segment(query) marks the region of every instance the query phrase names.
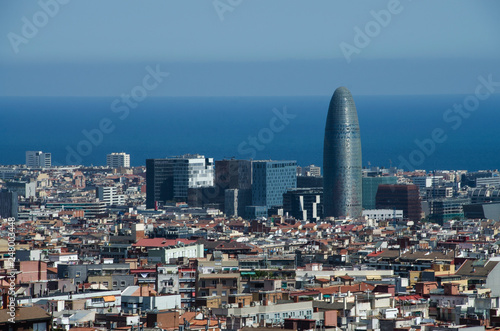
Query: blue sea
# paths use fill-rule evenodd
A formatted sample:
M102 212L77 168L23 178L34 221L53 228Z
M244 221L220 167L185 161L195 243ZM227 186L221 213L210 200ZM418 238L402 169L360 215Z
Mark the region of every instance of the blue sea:
M132 166L144 165L147 158L159 158L190 153L202 154L216 159L229 158L295 160L302 166L313 164L322 166L323 140L324 128L330 96L292 97L258 97L166 98L150 97L134 105L118 104L115 98L41 97L12 97L0 99L0 165L24 164L26 150L40 150L52 153L53 165L75 164L105 165L107 154L113 152L130 153ZM453 104L462 105L465 95L440 95L436 96L354 96L361 130L363 166L395 166L431 170L456 169L476 170L500 168L500 95L494 95L480 102L476 110L460 114L452 112Z

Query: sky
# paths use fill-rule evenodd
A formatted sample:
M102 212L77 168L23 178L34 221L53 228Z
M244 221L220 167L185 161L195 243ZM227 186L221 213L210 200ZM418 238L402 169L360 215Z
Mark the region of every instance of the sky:
M169 74L147 93L156 96L244 96L331 95L336 87L343 85L358 94L467 94L473 92L479 75L492 75L500 80L500 0L400 0L143 0L16 0L0 2L0 97L17 96L117 96L142 84L150 69Z

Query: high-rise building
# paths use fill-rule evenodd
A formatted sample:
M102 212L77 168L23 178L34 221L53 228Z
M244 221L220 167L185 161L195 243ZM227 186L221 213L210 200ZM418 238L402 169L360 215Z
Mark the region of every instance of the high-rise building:
M344 87L340 87L333 94L329 107L325 129L323 162L324 194L324 217L339 217L344 216L354 218L360 217L362 213L362 174L360 130L356 108L350 91Z
M50 168L51 166L51 153L45 153L41 151L27 151L26 154L26 166L29 168Z
M257 206L266 206L268 209L275 206L282 206L283 202L283 194L289 189L296 188L297 181L296 172L296 161L252 161L252 205Z
M383 184L378 186L378 190L376 196L376 209L388 209L403 210L404 217L412 221L421 221L422 209L418 186L411 184L410 185L402 184L388 185L390 184Z
M214 163L213 158L206 158L201 155L194 155L188 154L186 155L163 159L146 159L146 208L155 208L157 202L162 203L169 201L181 200L186 201L188 197L188 189L193 188L209 187L214 185Z
M8 191L7 190L4 190L0 191L0 219L4 218L8 218L12 217L17 219L18 215L18 198L17 193Z
M379 184L397 184L397 177L391 176L378 176L376 177L362 177L362 203L363 209L371 210L376 208L376 196Z
M299 188L287 190L283 197L283 211L293 217L299 220L304 220L319 221L323 215L323 206L322 202L323 190L316 188Z
M122 152L123 153L112 153L107 155L107 166L113 168L117 168L122 167L129 168L130 166L130 155Z
M252 161L246 160L241 160L232 159L226 160L215 161L215 180L216 192L222 197L224 202L223 209L227 216L245 216L245 208L252 203L251 197L252 175Z

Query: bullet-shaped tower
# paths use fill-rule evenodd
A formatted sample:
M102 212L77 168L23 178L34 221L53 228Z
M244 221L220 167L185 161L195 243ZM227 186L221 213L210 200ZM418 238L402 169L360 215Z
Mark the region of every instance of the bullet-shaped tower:
M350 91L345 87L338 87L333 95L329 107L325 129L323 163L324 181L324 194L323 198L324 210L324 217L339 217L343 216L354 218L362 216L362 161L360 131L356 108Z

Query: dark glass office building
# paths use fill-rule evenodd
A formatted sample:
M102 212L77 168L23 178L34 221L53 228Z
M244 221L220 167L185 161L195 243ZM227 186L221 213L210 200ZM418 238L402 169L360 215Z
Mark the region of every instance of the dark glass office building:
M329 106L325 130L323 162L324 174L324 217L339 217L344 216L354 218L360 217L362 213L362 163L360 131L356 108L350 91L344 87L340 87L334 93Z

